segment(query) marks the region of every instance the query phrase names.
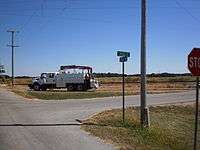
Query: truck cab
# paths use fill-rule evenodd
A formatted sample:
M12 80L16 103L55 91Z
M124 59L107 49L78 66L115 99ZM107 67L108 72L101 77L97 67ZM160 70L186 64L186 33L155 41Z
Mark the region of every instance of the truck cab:
M48 88L54 88L56 83L56 75L59 73L55 72L48 72L44 73L40 73L42 74L38 77L33 78L32 80L32 84L29 84L29 86L30 88L35 90L36 91L42 90L44 91Z

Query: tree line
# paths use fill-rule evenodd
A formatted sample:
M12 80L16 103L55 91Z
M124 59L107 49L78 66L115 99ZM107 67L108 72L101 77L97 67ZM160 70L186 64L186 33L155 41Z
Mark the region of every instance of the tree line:
M152 74L147 74L147 77L170 77L185 76L191 76L191 74L189 73L150 73ZM113 73L107 72L109 73L93 73L94 77L98 78L103 77L122 77L122 74L117 73ZM133 76L138 77L141 75L139 74L125 74L126 77L131 77ZM0 75L0 78L5 78L7 79L12 78L8 75ZM17 76L14 78L33 78L30 76Z

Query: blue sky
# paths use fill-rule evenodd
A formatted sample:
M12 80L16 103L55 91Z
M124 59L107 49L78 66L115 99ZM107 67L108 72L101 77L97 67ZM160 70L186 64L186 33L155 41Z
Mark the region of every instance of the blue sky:
M126 74L140 73L140 0L1 0L0 3L0 62L6 66L7 73L10 74L11 70L11 48L6 46L10 41L11 35L5 31L9 29L14 29L19 30L15 38L15 43L21 47L15 49L15 75L29 75L33 76L46 71L55 71L59 69L59 66L72 64L81 65L88 65L93 67L95 72L121 72L121 66L116 55L117 50L131 51L131 57L126 64ZM200 47L200 0L148 0L147 45L147 64L148 62L147 73L169 72L178 73L188 72L186 62L188 54L193 47Z

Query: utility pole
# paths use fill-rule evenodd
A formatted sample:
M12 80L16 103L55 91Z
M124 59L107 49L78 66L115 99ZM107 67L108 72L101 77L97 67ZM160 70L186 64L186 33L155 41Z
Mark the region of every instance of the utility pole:
M14 36L15 32L19 32L18 31L12 30L8 30L7 32L11 33L11 45L7 44L9 45L6 45L12 48L12 89L14 86L14 48L16 47L20 47L15 45L14 44Z
M141 0L141 126L144 127L149 127L150 125L149 116L149 112L146 101L146 13L147 0Z

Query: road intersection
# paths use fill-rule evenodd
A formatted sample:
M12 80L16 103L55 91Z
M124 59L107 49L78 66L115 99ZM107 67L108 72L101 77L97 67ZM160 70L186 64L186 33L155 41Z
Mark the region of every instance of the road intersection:
M39 149L46 150L86 150L90 149L101 150L111 150L116 148L111 145L104 143L99 139L92 136L85 132L80 129L80 123L75 120L77 119L81 120L87 118L94 114L107 109L117 108L121 108L122 104L121 97L97 98L92 99L60 100L31 100L23 98L12 93L4 89L0 89L0 149L3 150L28 150L26 149L32 150ZM148 105L163 105L171 103L184 102L190 102L195 100L195 91L187 91L189 92L172 93L160 94L148 95ZM126 106L138 106L140 103L139 96L126 96Z

